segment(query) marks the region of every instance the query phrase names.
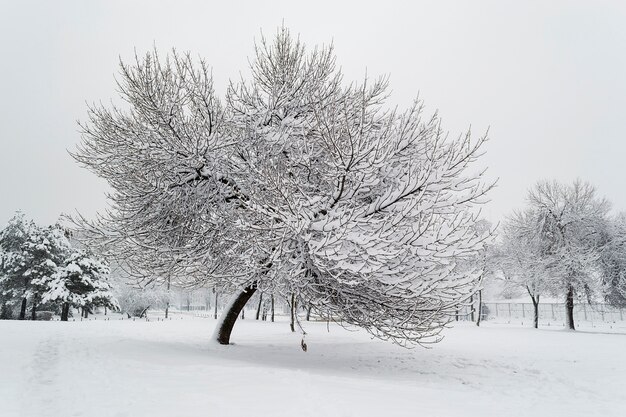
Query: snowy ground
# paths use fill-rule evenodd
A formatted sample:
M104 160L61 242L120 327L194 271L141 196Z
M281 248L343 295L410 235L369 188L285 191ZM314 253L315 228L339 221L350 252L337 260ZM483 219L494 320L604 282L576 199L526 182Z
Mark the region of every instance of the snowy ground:
M233 336L234 346L218 346L208 343L215 320L180 316L172 321L134 321L36 322L0 321L0 416L88 416L171 417L194 416L426 416L499 416L626 416L626 329L615 328L572 333L554 329L537 330L492 324L477 328L469 323L462 323L447 331L445 340L430 350L419 348L408 351L385 342L373 341L363 332L349 332L333 325L327 331L326 323L306 323L308 353L300 350L300 336L289 332L287 323L259 322L247 319L237 323Z

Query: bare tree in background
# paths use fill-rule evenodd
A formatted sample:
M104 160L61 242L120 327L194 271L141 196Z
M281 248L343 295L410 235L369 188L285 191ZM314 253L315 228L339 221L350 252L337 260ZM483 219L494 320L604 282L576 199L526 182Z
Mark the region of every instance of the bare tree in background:
M605 287L605 299L610 305L622 308L626 307L626 214L621 213L610 219L602 235L603 247L600 256L600 267L602 271L603 280Z
M218 285L239 290L222 315L214 337L226 345L239 313L258 288L268 294L295 295L324 316L339 318L341 323L361 326L375 336L405 345L438 341L441 331L458 306L476 292L481 267L458 274L456 263L477 256L487 237L471 231L490 185L483 182L483 171L473 168L486 137L471 140L469 133L450 140L436 114L424 120L421 100L402 112L387 105L388 85L386 78L347 84L336 66L332 47L316 48L309 52L282 27L271 42L262 37L251 62L250 77L230 84L224 105L215 95L208 65L174 53L162 60L155 51L129 65L122 63L119 88L126 107L91 107L76 159L112 185L111 209L94 222L74 219L89 232L90 241L118 254L127 253L131 269L150 270L164 250L181 260L177 265L180 276L188 275L190 284Z
M513 214L503 225L499 244L495 247L491 257L493 268L501 272L506 288L515 288L520 289L528 294L532 300L534 314L533 325L538 329L539 313L539 302L542 295L553 292L555 285L551 270L547 267L552 263L540 233L528 233L538 227L536 215L531 209Z
M524 215L518 215L517 226L517 239L524 237L519 242L529 243L525 249L537 254L536 263L545 265L547 270L539 279L543 281L537 283L536 290L543 286L547 286L553 294L565 296L567 329L575 330L573 309L575 298L579 297L590 303L595 296L603 295L603 286L599 262L603 244L600 233L606 223L609 206L607 201L598 197L595 188L588 183L576 181L572 184L562 184L554 181L538 183L530 192L528 197L529 209Z

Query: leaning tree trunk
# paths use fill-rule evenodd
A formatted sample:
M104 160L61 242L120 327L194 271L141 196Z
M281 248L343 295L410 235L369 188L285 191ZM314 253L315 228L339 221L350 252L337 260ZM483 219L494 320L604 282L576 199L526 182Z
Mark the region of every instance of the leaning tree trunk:
M21 304L19 320L25 320L27 304L27 299L28 298L24 297Z
M572 285L569 285L567 290L566 299L566 322L567 328L571 330L575 330L574 319L574 289Z
M61 321L68 321L69 315L69 303L65 302L67 303L63 303L62 308L61 317Z
M246 304L256 291L258 283L254 282L247 287L243 289L240 293L235 295L229 304L224 310L217 324L213 338L216 339L219 344L228 345L230 342L230 336L239 314L243 309Z

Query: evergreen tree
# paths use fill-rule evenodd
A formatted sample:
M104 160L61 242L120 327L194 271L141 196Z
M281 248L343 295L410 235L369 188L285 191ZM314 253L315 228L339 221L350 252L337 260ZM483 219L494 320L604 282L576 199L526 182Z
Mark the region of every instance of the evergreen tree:
M19 318L21 320L25 319L27 303L31 285L31 277L26 273L29 268L29 252L27 248L31 235L37 231L37 226L31 221L26 221L23 214L18 212L9 221L7 225L0 233L0 291L3 296L3 304L10 304L17 301L21 302Z
M31 319L35 320L37 306L42 302L48 301L43 299L43 295L47 293L49 289L48 284L57 272L60 265L62 265L70 252L70 244L62 227L58 224L44 228L35 227L29 235L24 247L25 258L28 266L23 275L30 280L30 285L27 293L31 301Z
M106 278L110 271L107 264L84 250L73 250L54 274L41 281L41 285L47 289L42 296L42 301L48 301L62 303L61 321L67 321L70 307L81 308L87 311L99 306L111 309L119 309L118 304L111 291L111 286Z

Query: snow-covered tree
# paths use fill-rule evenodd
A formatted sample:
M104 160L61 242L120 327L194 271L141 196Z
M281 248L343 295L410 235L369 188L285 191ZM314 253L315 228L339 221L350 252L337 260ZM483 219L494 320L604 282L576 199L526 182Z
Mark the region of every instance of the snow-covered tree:
M622 308L626 306L626 214L622 213L607 221L607 226L603 238L603 245L600 257L600 266L602 273L602 277L605 287L605 300L611 305Z
M565 296L567 325L569 329L575 330L573 310L575 297L590 301L594 298L603 294L602 274L599 265L600 256L603 248L602 231L607 220L609 205L606 200L598 198L594 186L578 180L571 184L563 184L556 182L540 182L530 191L528 196L529 210L525 214L526 218L518 223L518 243L529 243L525 249L536 254L540 268L546 267L546 273L541 275L540 287L546 286L555 295Z
M70 307L88 309L101 306L112 309L119 309L118 303L113 295L111 286L107 280L109 269L108 265L102 260L83 250L74 249L64 260L62 265L51 275L39 280L39 284L44 290L41 297L43 302L54 302L62 304L61 321L67 321Z
M26 221L22 213L18 213L11 218L6 226L0 233L0 289L5 297L4 302L7 303L13 300L20 300L21 305L19 319L23 320L25 319L30 281L24 274L28 267L26 254L24 251L26 243L31 232L35 227L34 223Z
M478 265L482 271L482 275L480 280L481 284L477 293L478 299L476 310L477 312L476 325L480 326L483 314L483 289L486 283L492 280L496 272L492 254L493 252L493 243L491 242L481 249L474 260L469 260L470 264ZM477 221L472 227L474 233L478 236L483 236L492 233L494 227L492 223L485 219ZM474 310L474 300L472 296L472 310Z
M403 344L434 342L456 308L476 291L481 267L458 273L457 262L475 258L486 238L470 231L477 218L477 210L490 186L483 181L483 172L473 167L487 138L471 139L469 133L450 140L437 115L425 119L420 99L403 112L387 104L388 86L386 78L347 84L336 66L332 46L307 50L282 27L272 42L263 38L256 47L249 78L231 83L223 105L214 92L210 72L204 61L197 66L188 55L160 58L155 51L130 65L122 63L119 87L126 106L122 108L91 107L88 122L83 125L83 142L75 156L79 162L110 182L112 209L94 222L75 220L89 232L91 244L99 244L115 257L124 254L138 270L150 270L162 251L177 257L177 274L195 282L239 289L217 327L216 339L228 344L232 328L242 308L259 287L264 293L294 294L321 314L364 328L377 337Z
M21 300L20 319L24 319L28 299L31 303L31 318L35 319L37 306L44 303L61 304L62 320L67 320L69 307L87 307L99 305L115 307L115 302L111 299L109 284L103 279L109 268L99 260L81 250L72 249L68 236L69 232L58 224L42 228L31 221L25 221L23 214L17 214L0 234L1 260L0 287L5 297L16 300Z
M5 295L9 295L12 299L21 299L20 319L25 319L27 300L31 300L31 318L35 319L37 306L42 300L43 293L47 290L45 282L50 279L69 251L69 243L65 234L65 230L58 225L43 228L30 221L25 221L23 214L17 214L0 234L0 245L3 249L2 254L2 271L0 275L0 287Z
M70 253L70 245L66 235L66 232L59 224L42 228L37 228L35 232L31 234L25 245L24 250L27 257L27 263L28 267L24 273L24 276L30 279L31 286L28 292L31 299L31 318L35 321L36 315L36 309L39 303L46 302L43 297L49 289L47 284L57 272L59 267Z
M552 260L545 251L545 246L542 240L542 235L538 233L529 233L532 229L534 232L537 225L536 215L531 209L522 212L518 212L508 218L501 229L500 240L493 248L491 263L503 279L506 290L520 289L530 296L534 309L534 327L538 329L539 313L539 302L542 295L552 293L555 283L548 267Z

